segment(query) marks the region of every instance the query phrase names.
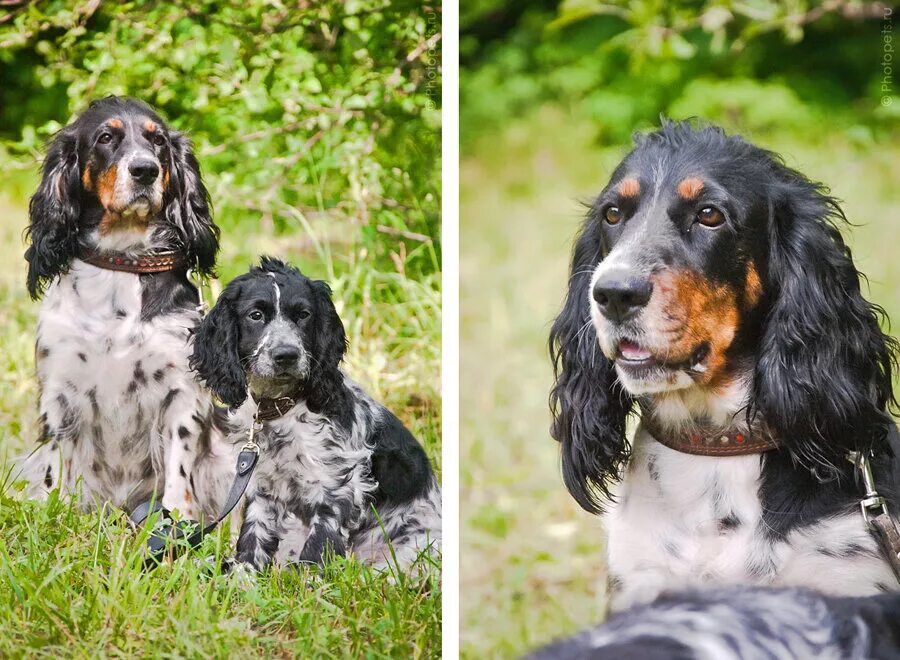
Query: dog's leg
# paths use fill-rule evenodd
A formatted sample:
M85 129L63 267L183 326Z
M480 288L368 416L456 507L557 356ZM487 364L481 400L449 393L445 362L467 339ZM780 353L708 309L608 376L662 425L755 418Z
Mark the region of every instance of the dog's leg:
M336 556L345 556L349 537L349 531L340 514L340 510L350 508L338 500L330 500L316 505L310 521L310 532L299 557L300 562L322 564L327 555Z
M260 571L272 562L280 542L279 534L283 512L276 501L263 493L248 490L245 496L245 504L243 514L243 522L237 544L236 560L240 563L252 566Z
M44 499L49 492L58 488L66 494L71 494L75 486L72 469L73 451L79 432L78 417L64 394L45 388L41 395L40 406L42 427L41 432L41 446L32 454L25 459L23 470L29 484L27 493L32 497Z
M165 479L162 503L164 507L170 510L178 510L184 517L195 519L200 509L195 503L195 494L189 482L200 447L200 437L207 431L208 415L200 414L203 404L193 389L184 388L179 390L171 390L169 399L161 412L161 439L164 449L164 461Z

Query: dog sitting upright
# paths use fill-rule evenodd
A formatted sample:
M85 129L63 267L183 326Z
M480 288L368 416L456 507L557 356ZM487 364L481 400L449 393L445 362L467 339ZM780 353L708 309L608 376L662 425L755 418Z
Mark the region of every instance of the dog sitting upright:
M382 567L391 562L390 540L398 565L409 565L422 552L440 543L440 489L424 450L399 420L342 373L339 366L346 348L345 332L324 282L311 280L281 261L263 257L261 265L232 281L201 325L195 337L191 364L221 401L235 408L229 418L234 445L244 441L255 418L259 423L255 438L261 449L259 463L246 491L243 523L237 546L237 562L260 569L270 564L277 554L288 561L321 563L328 553L341 556L351 549L359 560Z
M211 395L196 384L188 368L188 333L200 320L198 292L187 277L188 269L211 274L218 246L218 231L211 217L206 190L187 137L171 129L145 103L111 96L95 103L54 138L44 162L42 181L30 204L27 288L33 298L44 296L37 323L36 362L40 388L41 445L23 462L30 495L39 497L58 486L68 493L79 491L84 506L108 502L127 509L157 493L164 506L190 516L217 513L219 493L229 481L230 448L218 447L210 432L213 409Z

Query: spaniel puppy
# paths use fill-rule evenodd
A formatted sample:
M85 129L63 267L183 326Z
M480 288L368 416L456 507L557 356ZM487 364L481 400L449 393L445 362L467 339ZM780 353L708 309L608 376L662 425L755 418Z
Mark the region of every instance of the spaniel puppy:
M859 275L836 225L844 217L835 199L772 154L715 128L668 122L657 132L640 137L592 205L574 248L566 302L551 331L551 351L557 376L551 395L554 437L561 443L564 482L573 496L590 513L605 509L612 606L616 610L650 600L663 590L728 583L803 585L838 595L862 595L898 589L898 582L859 510L864 491L849 452L870 456L877 486L894 516L899 512L896 431L888 413L897 343L878 327L882 309L862 298ZM641 423L631 443L626 438L626 418L639 410Z
M258 413L255 441L260 445L260 460L245 494L244 517L237 546L237 562L262 570L276 555L289 561L320 563L329 552L340 556L351 550L360 560L382 567L392 561L390 542L399 565L408 565L431 546L437 547L441 537L440 489L422 446L390 411L373 400L338 368L346 348L345 332L324 282L307 279L298 270L278 260L264 257L259 265L230 283L197 331L191 363L221 401L234 408L228 420L232 444L244 443Z
M205 275L212 272L218 245L218 231L211 217L207 193L187 137L169 128L151 108L136 100L110 97L96 102L54 138L44 162L42 182L31 200L27 284L32 298L43 298L37 327L36 360L40 391L41 445L23 463L31 495L39 496L54 488L80 493L84 506L107 501L127 509L157 493L165 506L192 517L201 510L216 514L218 489L227 488L230 448L218 447L210 433L213 410L210 394L196 384L188 368L188 333L200 320L198 292L187 276L188 268Z
M900 657L900 595L895 594L864 598L830 598L804 589L734 588L666 595L650 605L638 607L614 616L604 624L556 642L527 656L531 660L621 660L745 660L751 658L826 658L836 660L885 660Z

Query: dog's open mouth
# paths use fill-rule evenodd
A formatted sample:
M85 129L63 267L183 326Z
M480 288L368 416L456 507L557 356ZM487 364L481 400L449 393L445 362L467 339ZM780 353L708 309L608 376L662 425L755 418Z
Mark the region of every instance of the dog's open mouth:
M619 343L618 347L617 362L623 363L632 367L643 366L641 367L651 366L657 363L651 352L637 343L629 340L624 340Z
M704 370L705 361L709 353L709 345L705 342L699 345L690 355L687 359L675 360L663 360L656 357L651 350L632 340L621 340L617 348L616 365L622 369L633 374L644 373L653 369L658 369L672 371L678 370L695 371L700 372Z

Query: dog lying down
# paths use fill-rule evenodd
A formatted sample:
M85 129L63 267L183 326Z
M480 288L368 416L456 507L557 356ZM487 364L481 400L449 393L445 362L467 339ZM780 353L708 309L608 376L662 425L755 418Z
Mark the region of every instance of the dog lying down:
M556 642L527 656L531 660L573 660L589 658L595 660L728 660L808 658L841 660L900 659L900 594L865 597L828 597L805 589L732 587L713 590L666 595L651 604L634 608L613 616L604 624Z
M424 449L396 417L369 396L339 369L346 347L345 331L324 282L310 280L296 269L276 259L263 257L260 266L230 282L195 334L191 365L219 399L232 408L227 420L229 440L239 447L256 419L255 441L260 447L259 462L245 494L244 517L237 545L236 562L261 570L276 558L288 562L321 563L330 554L338 556L351 552L360 560L380 568L393 563L408 567L421 553L439 549L441 534L441 491Z

